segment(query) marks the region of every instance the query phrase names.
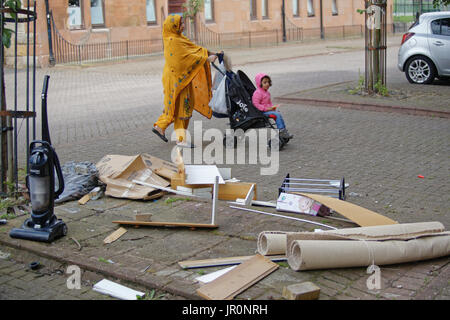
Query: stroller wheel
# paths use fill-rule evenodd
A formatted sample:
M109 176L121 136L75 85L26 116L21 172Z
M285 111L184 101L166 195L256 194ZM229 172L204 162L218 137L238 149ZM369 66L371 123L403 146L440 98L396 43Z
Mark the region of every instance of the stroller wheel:
M227 148L236 148L237 144L237 137L233 135L225 135L223 139L223 145Z

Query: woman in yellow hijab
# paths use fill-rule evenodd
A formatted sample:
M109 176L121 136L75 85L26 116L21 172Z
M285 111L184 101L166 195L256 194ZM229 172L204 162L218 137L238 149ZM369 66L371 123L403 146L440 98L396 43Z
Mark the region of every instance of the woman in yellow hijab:
M184 23L183 18L179 15L170 15L166 19L163 25L163 32L164 52L165 62L162 79L164 90L164 109L162 114L154 125L152 131L166 142L165 131L170 124L174 123L174 127L177 137L177 145L184 147L194 147L191 143L186 141L186 130L194 109L210 120L212 112L208 104L212 96L211 87L211 71L209 62L214 62L217 56L206 49L193 43L182 34L184 27Z

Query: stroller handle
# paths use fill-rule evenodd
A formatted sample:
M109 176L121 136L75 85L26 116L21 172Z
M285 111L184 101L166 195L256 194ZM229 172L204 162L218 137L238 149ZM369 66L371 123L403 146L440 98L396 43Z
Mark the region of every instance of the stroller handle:
M224 76L226 76L226 74L219 69L214 62L211 62L212 66L220 73Z
M224 53L223 51L219 53L216 53L216 55L219 59L219 61L223 61L224 57ZM211 62L211 63L216 70L220 72L223 76L226 76L226 74L219 69L214 62Z

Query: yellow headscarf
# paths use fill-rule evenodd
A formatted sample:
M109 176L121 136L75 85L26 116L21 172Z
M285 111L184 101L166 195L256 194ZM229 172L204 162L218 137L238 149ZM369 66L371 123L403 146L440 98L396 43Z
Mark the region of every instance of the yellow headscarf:
M165 63L162 80L164 88L164 101L165 107L164 112L169 116L173 116L175 108L175 103L180 92L188 85L204 66L208 56L208 50L193 43L187 38L179 32L181 21L181 15L169 15L166 19L163 25L163 35Z

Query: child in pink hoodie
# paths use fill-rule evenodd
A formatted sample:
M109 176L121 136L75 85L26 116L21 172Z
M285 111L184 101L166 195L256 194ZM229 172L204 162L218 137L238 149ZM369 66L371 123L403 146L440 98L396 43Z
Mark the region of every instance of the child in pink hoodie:
M276 121L277 127L280 131L280 136L287 139L291 139L293 136L287 130L282 116L280 112L276 110L279 105L274 106L271 101L271 96L268 90L272 83L271 79L268 75L263 73L258 73L255 78L255 81L257 89L255 91L252 98L253 105L261 111L267 116L272 115L276 115Z

